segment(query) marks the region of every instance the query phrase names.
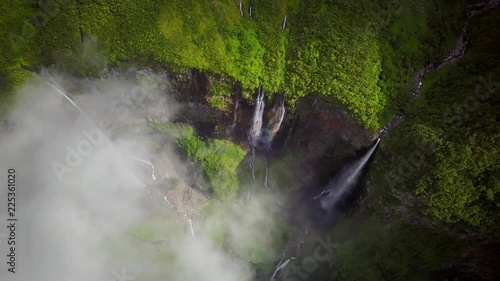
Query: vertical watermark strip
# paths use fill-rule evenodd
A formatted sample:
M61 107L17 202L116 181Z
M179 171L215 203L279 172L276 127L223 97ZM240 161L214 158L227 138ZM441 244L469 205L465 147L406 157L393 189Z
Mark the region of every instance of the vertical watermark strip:
M7 173L7 212L6 227L8 231L7 240L8 249L6 254L7 259L8 271L11 273L16 273L16 225L17 221L16 212L16 168L8 168Z

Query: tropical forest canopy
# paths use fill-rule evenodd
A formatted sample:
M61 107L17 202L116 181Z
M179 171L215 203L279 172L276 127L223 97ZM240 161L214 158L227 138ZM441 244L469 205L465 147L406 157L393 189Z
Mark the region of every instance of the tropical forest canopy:
M465 230L487 239L499 239L500 189L499 82L500 74L500 12L496 11L472 20L470 30L470 47L463 57L429 74L423 86L421 97L412 105L410 83L416 73L430 62L441 62L455 46L465 19L465 5L478 1L424 0L365 1L333 0L293 0L255 1L251 20L248 13L250 0L243 0L244 18L238 8L239 0L155 0L133 1L109 0L17 0L0 2L0 109L3 117L13 100L15 88L42 67L52 67L77 76L95 76L106 66L162 67L178 73L195 68L241 84L246 98L252 98L253 89L263 84L269 94L285 93L288 105L293 108L295 102L309 93L324 95L328 101L342 105L359 124L372 131L381 127L404 108L405 120L388 133L368 175L368 189L363 199L364 211L341 221L332 234L339 242L336 251L337 262L315 273L316 280L437 280L444 265L462 261L457 259L467 248L455 229ZM218 197L227 200L235 197L239 187L237 168L246 153L228 140L201 139L191 127L169 124L152 124L155 130L172 135L188 157L202 166ZM212 85L212 106L224 108L219 102L231 95L231 86L220 81ZM285 15L287 19L286 29L281 31Z
M62 70L82 75L91 75L106 65L162 65L176 71L194 68L224 75L238 80L249 93L262 83L269 93L285 92L290 103L310 92L320 93L345 106L361 124L371 129L378 128L393 115L408 95L408 83L412 75L428 61L441 59L454 44L463 18L463 1L336 1L316 0L312 1L284 0L255 2L251 20L248 13L249 0L243 1L244 15L242 19L236 2L231 0L195 1L166 0L128 1L98 0L94 1L74 0L17 0L0 4L0 34L4 39L0 44L3 56L0 62L3 95L30 75L26 68L41 66L55 66ZM285 14L287 19L287 28L282 33L282 25Z

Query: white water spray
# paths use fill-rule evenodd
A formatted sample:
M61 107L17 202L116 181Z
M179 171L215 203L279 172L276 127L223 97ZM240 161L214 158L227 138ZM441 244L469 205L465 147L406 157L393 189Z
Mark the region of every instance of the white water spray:
M285 29L287 24L287 15L285 15L282 26L282 31L283 33Z
M258 93L255 103L255 107L253 116L252 120L252 124L249 133L249 142L252 147L255 147L260 138L261 134L262 134L263 116L265 105L264 98L265 94L263 86L259 86Z
M249 8L249 18L252 19L253 17L253 12L252 14L253 10L254 0L251 0L251 2Z
M96 128L101 131L101 133L111 145L113 148L113 143L107 137L100 129L90 116L82 109L80 108L72 98L57 86L57 83L52 76L48 74L50 78L53 82L44 82L55 90L67 100ZM171 203L166 196L163 196L164 201L174 210L185 218L190 228L191 235L194 240L195 235L191 218L184 212ZM144 163L150 166L151 170L151 176L153 180L156 180L155 167L150 161L133 156L129 156L128 158L139 162ZM151 190L147 189L149 195L154 202L156 202L156 197L160 195L161 192L155 188L156 193L159 193L155 197ZM131 176L133 176L135 181L143 188L146 187L144 183L140 181L138 177L131 172Z
M261 139L262 142L268 146L270 146L272 141L277 133L280 129L285 115L285 99L284 95L275 95L274 98L273 107L269 114L268 123Z
M324 210L330 211L338 201L351 191L352 187L354 187L360 176L363 169L375 150L379 143L380 139L377 139L376 143L372 147L360 160L342 170L341 173L328 183L327 187L318 195L313 199L319 199L321 206Z
M156 180L155 169L154 165L149 161L147 161L147 160L132 156L129 156L128 158L136 161L144 163L149 165L151 169L151 176L153 180Z
M238 114L239 103L239 99L236 99L235 102L233 112L233 119L231 127L231 130L234 130L235 126L236 127L238 119Z
M239 5L240 14L243 19L244 16L243 5L242 0L240 0Z

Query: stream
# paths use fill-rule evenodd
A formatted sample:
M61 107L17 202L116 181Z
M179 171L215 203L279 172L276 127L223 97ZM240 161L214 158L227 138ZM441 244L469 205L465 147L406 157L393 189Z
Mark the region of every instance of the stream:
M469 45L469 30L470 20L477 15L500 6L500 0L490 0L475 4L466 6L466 19L457 43L455 47L440 63L432 62L427 65L416 73L410 84L410 88L412 92L413 103L415 101L420 97L423 84L427 75L439 69L443 66L447 64L455 61L463 56ZM382 139L389 130L399 124L404 119L404 113L402 111L398 113L387 123L379 130L377 136Z
M410 84L410 90L412 94L412 103L416 101L420 96L425 79L427 75L439 69L443 66L447 64L455 61L462 57L466 51L469 45L469 28L470 22L473 17L500 6L500 0L490 0L475 4L466 6L466 19L460 35L457 41L455 48L439 63L434 62L430 63L417 72ZM379 130L375 137L378 138L375 144L360 162L366 163L380 141L390 129L398 125L404 118L404 111L399 112ZM269 280L274 281L280 280L281 275L286 266L300 255L299 246L295 255L290 255L286 258L288 249L290 246L290 242L282 253L282 257L278 262ZM315 197L321 200L321 206L329 208L335 203L345 190L332 190L330 183L321 194ZM349 183L360 172L356 167L354 173L348 173ZM305 235L299 235L293 240L304 241L307 235L307 225ZM320 199L321 197L329 200ZM336 177L343 177L341 175ZM348 184L343 185L348 186Z

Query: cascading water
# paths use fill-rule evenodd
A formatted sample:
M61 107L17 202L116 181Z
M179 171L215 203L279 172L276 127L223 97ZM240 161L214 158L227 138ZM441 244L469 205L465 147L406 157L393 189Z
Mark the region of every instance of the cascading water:
M251 2L249 8L249 18L252 19L253 17L253 12L252 14L253 10L254 0L251 0Z
M283 121L285 114L285 99L284 95L275 95L274 98L273 107L269 114L268 123L262 137L262 142L269 146L271 143L274 137L279 130Z
M257 144L260 138L262 133L263 117L265 105L264 99L265 93L263 86L259 86L257 97L255 103L255 107L251 127L249 133L249 142L252 147L256 147Z
M265 167L265 172L264 183L264 187L266 187L271 193L274 196L276 201L281 208L283 205L282 203L273 191L269 185L268 182L269 174L268 163L266 160Z
M287 24L287 15L285 15L282 25L282 31L283 33L285 29Z
M156 179L155 169L154 166L150 161L133 156L129 156L128 158L139 162L147 164L151 169L151 176L153 180L157 180Z
M317 196L313 199L319 199L322 209L329 211L333 208L335 204L347 194L348 194L358 181L362 171L378 145L381 139L377 139L376 143L372 147L362 158L353 164L343 169L340 174L330 181L325 189Z
M53 77L48 72L47 74L52 82L44 82L48 85L51 86L54 90L68 101L72 106L78 110L80 114L86 118L88 122L101 132L101 133L111 146L113 148L113 143L109 139L100 129L94 121L83 109L78 106L72 97L68 94L63 91ZM187 214L187 213L179 209L173 204L169 201L167 197L161 194L161 191L156 188L152 189L148 188L147 191L149 195L153 202L156 202L156 197L163 197L164 201L175 211L184 217L186 221L189 226L191 235L194 240L195 235L191 218ZM151 169L151 176L153 180L156 180L155 167L150 161L133 156L129 156L128 158L135 161L147 164ZM136 182L142 187L146 187L144 183L140 181L137 175L131 174Z
M257 99L256 97L255 107L250 130L248 136L249 143L252 148L252 159L250 163L250 167L252 171L253 180L255 177L255 149L260 139L262 132L263 116L265 105L264 99L265 93L262 85L258 88Z
M380 141L391 128L399 124L405 114L401 112L395 115L385 126L380 129L378 134L379 138L373 146L362 158L352 165L346 168L328 184L326 188L314 199L319 199L322 208L328 211L332 210L335 204L353 188L361 175L364 168L373 154ZM477 4L467 5L467 18L461 34L456 46L443 61L436 63L431 63L427 65L415 75L412 83L413 87L412 95L415 100L420 96L426 75L431 72L442 67L442 66L459 58L464 54L469 44L468 30L470 19L479 14L500 6L500 0L489 0ZM284 250L283 257L279 260L270 280L274 281L278 279L277 273L283 270L293 258L285 259L286 249Z
M467 5L467 12L466 10L467 18L459 38L455 47L442 62L431 62L418 72L413 79L411 84L415 90L412 94L414 100L418 99L420 96L422 88L425 78L430 72L434 71L455 60L458 59L464 55L469 45L469 37L468 33L470 21L473 17L477 15L500 6L500 0L490 0L475 4ZM382 139L388 131L395 126L397 126L402 119L404 114L401 112L395 115L392 119L379 130L378 135Z
M279 280L283 271L290 262L298 257L301 251L301 249L308 234L308 227L306 224L305 227L304 231L300 231L298 235L297 236L297 240L286 246L282 253L282 256L276 267L274 272L270 279L270 281L274 281ZM296 243L296 247L295 254L292 256L288 253L291 246L293 246L293 243ZM281 274L277 276L278 272ZM288 256L287 260L285 258Z
M242 0L240 0L239 5L240 14L243 19L244 16L243 5Z
M275 281L276 275L279 271L283 270L289 263L294 258L290 258L284 261L283 261L285 257L286 251L286 249L284 253L283 251L283 255L282 258L278 264L270 280L271 281ZM281 277L281 275L277 277Z
M380 141L380 137L369 151L364 154L363 157L353 164L344 169L340 174L331 181L329 183L325 189L317 196L313 199L319 199L323 210L330 211L338 201L344 197L355 185L358 181L364 168L373 154ZM273 273L269 281L276 281L282 276L277 274L279 272L283 273L284 268L293 260L297 258L301 251L302 246L308 234L308 227L306 223L305 230L298 233L296 240L297 248L293 256L287 253L291 244L287 245L282 254L281 258L277 264ZM289 259L285 259L288 254ZM267 184L267 178L266 180L266 186Z
M234 129L236 126L238 119L238 115L239 99L236 99L234 103L233 116L233 122L232 120L231 130L235 130Z
M187 213L182 210L178 208L172 203L169 201L167 196L163 195L163 194L160 190L155 188L156 189L148 189L148 193L155 204L157 202L156 198L163 198L163 199L172 210L176 212L184 218L188 226L189 226L191 235L193 239L195 239L195 235L191 218L189 217Z
M90 123L96 127L98 127L97 126L91 117L87 115L85 111L84 111L77 105L72 97L68 94L61 90L57 84L57 83L53 77L48 73L47 74L52 81L53 82L44 82L51 87L59 94L67 100L74 108L78 110L80 114L86 118Z

